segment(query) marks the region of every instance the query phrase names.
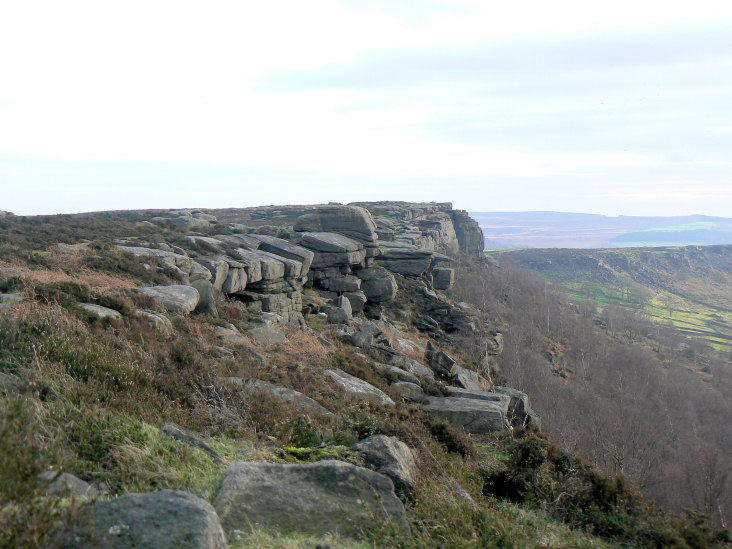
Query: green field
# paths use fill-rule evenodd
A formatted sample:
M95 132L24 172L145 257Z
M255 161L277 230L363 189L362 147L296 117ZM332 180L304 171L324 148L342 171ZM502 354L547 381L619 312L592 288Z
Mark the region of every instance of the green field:
M732 351L732 246L638 248L585 250L571 249L529 249L485 252L487 256L499 262L511 260L549 281L562 283L566 288L572 301L576 303L589 300L595 301L600 309L613 305L638 312L655 322L673 324L687 337L699 339L721 351Z

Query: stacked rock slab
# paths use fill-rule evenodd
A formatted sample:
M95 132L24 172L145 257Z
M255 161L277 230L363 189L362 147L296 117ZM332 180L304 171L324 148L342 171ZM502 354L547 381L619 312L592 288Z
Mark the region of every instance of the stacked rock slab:
M219 235L205 240L209 247L215 247L219 243L221 249L228 248L232 251L216 256L202 256L195 258L210 271L213 288L251 303L255 309L278 314L286 321L294 321L302 310L302 288L307 279L308 273L314 257L313 252L283 239L264 235Z

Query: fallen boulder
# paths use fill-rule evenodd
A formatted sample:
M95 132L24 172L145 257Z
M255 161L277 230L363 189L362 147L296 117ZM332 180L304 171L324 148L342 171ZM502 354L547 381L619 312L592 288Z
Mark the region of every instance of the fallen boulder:
M300 532L320 536L330 533L337 533L343 536L358 536L374 527L377 521L390 520L402 528L407 528L404 507L395 494L392 481L384 475L340 461L327 460L309 464L283 464L242 462L232 465L227 471L214 505L231 542L257 528L271 529L282 532Z
M178 549L182 547L197 549L225 549L227 545L221 524L214 508L207 502L189 493L175 490L163 490L155 492L126 494L114 500L98 502L83 508L79 516L65 533L57 546L72 548L104 548L127 549L137 548Z
M80 303L79 307L94 317L99 319L103 319L107 318L111 320L119 320L123 317L118 311L109 308L94 304L88 303Z
M162 305L170 312L184 314L188 314L194 310L198 303L200 298L199 292L193 286L177 285L170 285L168 286L155 286L138 288L137 292L151 297Z
M374 435L355 444L351 447L359 453L367 467L387 476L392 480L397 496L404 501L413 498L416 492L415 484L416 466L412 451L406 444L395 437L380 435Z

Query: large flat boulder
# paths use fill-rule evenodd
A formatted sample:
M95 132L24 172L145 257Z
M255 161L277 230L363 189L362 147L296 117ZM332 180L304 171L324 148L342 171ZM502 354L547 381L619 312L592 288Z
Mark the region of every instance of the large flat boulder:
M170 312L184 314L188 314L196 308L200 298L199 292L193 286L179 285L168 285L137 288L137 292L143 295L149 296L158 302Z
M446 389L450 397L478 400L482 400L494 403L500 407L504 414L508 414L509 411L510 397L507 395L499 393L480 390L472 390L455 387L447 387Z
M407 529L404 507L395 494L392 481L384 475L340 461L327 460L309 464L283 464L242 462L232 465L227 471L214 505L231 542L255 528L269 529L284 533L299 532L320 536L333 533L348 537L361 535L383 521L390 520Z
M314 269L324 269L335 266L354 265L362 263L366 257L366 251L361 243L343 235L335 233L319 232L306 232L302 236L300 245L314 252L314 256L311 266Z
M345 390L346 393L359 399L366 400L378 405L385 406L394 406L394 401L381 390L366 382L339 369L333 370L325 370L324 375L332 379Z
M293 229L298 232L335 232L357 239L366 243L373 243L377 241L376 225L369 211L362 207L337 205L325 205L317 208L314 212L301 216L295 221Z
M506 419L503 411L498 404L490 401L464 398L444 397L429 397L427 403L428 410L436 416L446 420L469 433L478 434L485 434L502 430Z
M79 516L61 537L57 546L68 548L101 548L123 549L144 548L169 549L189 548L194 549L226 549L227 543L221 524L214 508L207 502L189 493L175 490L163 490L155 492L126 494L112 501L101 501L83 508Z

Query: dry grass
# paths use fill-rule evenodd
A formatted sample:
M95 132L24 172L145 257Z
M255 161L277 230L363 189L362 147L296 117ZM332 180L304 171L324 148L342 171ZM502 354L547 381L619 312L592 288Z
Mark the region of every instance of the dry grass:
M53 268L30 268L17 262L11 262L0 260L0 268L7 268L16 270L21 272L23 277L31 281L44 284L66 282L77 283L81 280L93 292L102 294L137 288L138 284L128 279L117 277L90 269L84 266L83 261L84 254L89 252L77 250L58 250L50 253L49 259Z

